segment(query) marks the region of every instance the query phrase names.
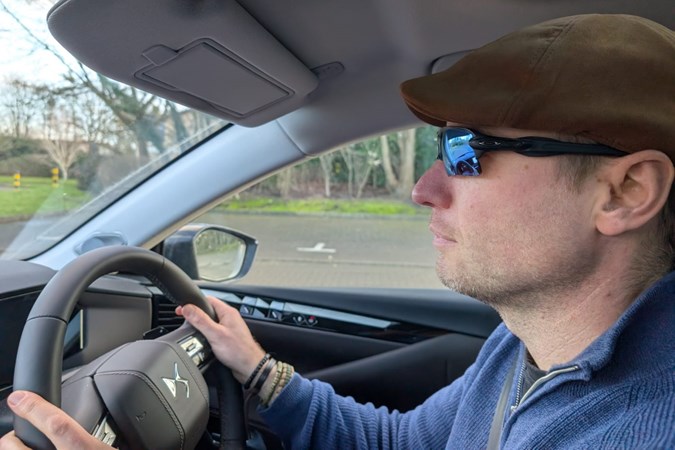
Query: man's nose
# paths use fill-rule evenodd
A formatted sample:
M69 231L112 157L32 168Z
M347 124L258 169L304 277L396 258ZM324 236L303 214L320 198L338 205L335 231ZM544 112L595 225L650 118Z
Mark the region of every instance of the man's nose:
M450 178L447 174L443 165L442 161L438 160L425 172L415 185L412 192L412 200L419 205L432 207L447 208L451 205L451 196L449 187L450 183Z

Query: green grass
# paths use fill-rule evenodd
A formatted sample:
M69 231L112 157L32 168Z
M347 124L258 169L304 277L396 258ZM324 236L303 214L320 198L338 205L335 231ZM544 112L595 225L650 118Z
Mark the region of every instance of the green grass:
M0 219L29 217L39 211L40 214L50 214L68 211L81 205L89 199L90 195L77 189L77 180L69 180L64 184L61 179L58 187L52 187L51 178L29 177L22 177L20 189L13 188L13 178L8 176L0 176ZM321 199L285 200L275 198L259 197L247 199L231 199L215 209L222 211L236 211L295 214L320 213L385 215L409 215L428 214L426 210L401 201L380 199L376 200Z
M424 214L428 212L404 202L392 200L362 200L328 199L286 200L274 198L261 197L249 199L232 199L219 206L217 210L234 211L285 213L299 214L308 213L327 213L386 215L411 215Z
M82 204L89 199L89 195L77 189L77 181L71 179L64 184L62 179L57 187L52 187L51 178L27 177L21 177L21 187L17 189L13 187L13 178L9 176L0 176L0 218L18 218L34 215L37 211L41 214L48 214L68 211Z

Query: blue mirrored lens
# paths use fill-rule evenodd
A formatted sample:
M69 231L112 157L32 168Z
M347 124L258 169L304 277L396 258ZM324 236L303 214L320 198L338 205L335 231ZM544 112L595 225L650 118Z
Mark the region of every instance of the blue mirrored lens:
M440 136L441 156L448 175L478 176L481 172L481 167L474 149L469 145L469 141L474 137L470 130L449 128L443 131Z

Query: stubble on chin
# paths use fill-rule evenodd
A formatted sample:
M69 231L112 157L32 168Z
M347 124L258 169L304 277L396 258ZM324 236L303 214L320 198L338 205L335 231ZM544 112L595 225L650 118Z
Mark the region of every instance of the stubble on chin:
M442 283L451 290L478 300L496 309L506 306L522 306L530 303L521 286L512 286L499 274L495 272L496 268L477 267L473 264L470 268L465 264L459 264L450 269L440 256L436 263L437 274Z
M437 275L442 283L448 288L453 291L478 299L483 296L483 290L480 285L471 275L467 273L466 268L462 266L449 268L446 264L441 254L436 261L436 269Z
M442 283L451 290L478 300L494 308L501 313L507 310L531 310L535 308L552 307L551 299L577 289L592 270L593 264L592 258L585 254L558 259L555 271L538 271L536 263L517 267L500 267L493 264L488 266L464 261L450 266L440 256L436 263L437 274Z
M488 304L492 305L492 299L494 296L494 292L487 292L485 287L489 284L486 279L478 280L462 271L455 271L451 274L447 271L441 261L438 261L436 265L437 274L441 282L449 289L456 292L476 299Z

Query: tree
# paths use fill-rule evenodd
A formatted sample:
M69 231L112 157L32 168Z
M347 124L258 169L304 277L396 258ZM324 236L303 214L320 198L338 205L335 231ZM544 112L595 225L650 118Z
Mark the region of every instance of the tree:
M181 142L185 128L180 114L176 114L171 104L151 94L142 92L132 87L122 85L90 70L80 63L69 63L59 51L54 48L44 39L33 32L30 27L1 0L0 1L0 10L4 11L18 26L26 35L34 47L32 52L44 51L56 58L65 69L62 88L63 92L68 91L75 95L85 95L93 92L110 110L117 119L133 135L137 153L142 160L148 160L150 145L160 152L165 151L165 137L163 133L163 125L167 119L174 122L173 130L176 134L176 141Z
M415 180L419 179L426 170L436 161L438 149L437 146L437 128L432 126L425 126L417 129L415 143L416 147L415 154Z
M5 116L5 126L7 134L17 139L28 138L30 134L30 129L33 123L36 111L33 105L38 99L35 90L27 83L18 79L14 79L7 82L7 87L3 93L3 107L7 113Z
M86 151L83 143L66 140L57 139L53 140L46 140L44 149L60 170L61 176L64 181L68 180L68 175L70 167L75 163L78 156Z
M411 129L398 132L394 134L381 136L379 140L382 156L382 164L385 175L386 185L387 189L399 198L408 198L415 182L416 131L416 129ZM394 159L391 143L395 145L398 155Z
M399 185L396 193L401 198L409 198L411 192L415 181L414 172L416 132L414 128L397 133L400 154L399 177Z
M324 183L324 195L327 199L331 197L331 184L332 178L333 166L336 156L337 156L335 152L330 152L325 154L320 155L319 158L321 168L322 176Z
M289 199L293 184L294 167L289 167L279 172L276 176L277 182L277 189L281 197L285 199Z
M343 159L348 173L347 183L349 196L353 198L361 198L364 189L370 176L372 170L381 164L381 159L379 158L378 143L377 139L371 139L360 143L350 145L339 150L339 152Z
M42 147L38 141L25 137L20 138L5 135L0 137L0 161L13 159L14 158L25 158L31 156L42 154Z
M54 163L58 166L63 180L67 180L70 167L75 163L79 155L87 151L87 143L81 137L78 124L78 118L73 109L66 104L57 106L57 102L53 100L48 102L44 114L44 135L46 138L44 142L44 149Z

